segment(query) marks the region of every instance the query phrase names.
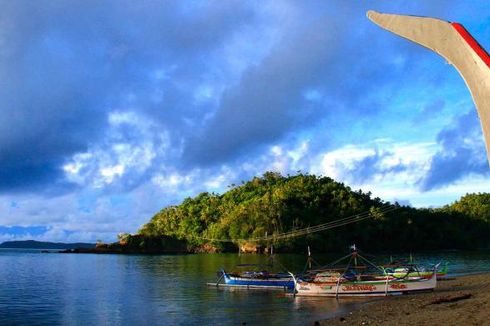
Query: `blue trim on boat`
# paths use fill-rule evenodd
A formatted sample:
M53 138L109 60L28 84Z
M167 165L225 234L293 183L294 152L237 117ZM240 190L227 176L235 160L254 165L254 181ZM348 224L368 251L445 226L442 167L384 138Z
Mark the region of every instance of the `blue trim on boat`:
M294 283L293 279L289 277L279 278L265 278L261 279L255 278L245 278L234 276L230 276L228 273L224 272L224 276L225 284L231 285L252 286L260 286L265 287L269 286L274 287L285 287L288 289L294 289Z

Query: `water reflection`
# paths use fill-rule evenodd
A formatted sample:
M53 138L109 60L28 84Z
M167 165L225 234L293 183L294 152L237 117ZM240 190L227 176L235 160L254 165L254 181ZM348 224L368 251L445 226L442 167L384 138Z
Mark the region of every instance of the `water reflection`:
M186 315L191 320L197 318L206 324L234 324L246 322L248 324L269 324L294 325L325 318L333 314L338 313L350 308L353 303L349 302L342 302L329 298L297 298L286 295L283 291L248 290L233 288L218 288L205 286L207 282L214 282L216 278L216 272L221 266L231 271L235 265L241 263L263 263L268 257L255 255L244 255L240 256L227 254L219 255L196 255L165 257L146 257L135 261L141 274L140 279L153 279L152 296L155 301L160 303L161 312L168 316L176 317L168 322L174 322ZM291 255L287 260L300 266L304 266L304 257L297 255Z
M216 281L216 272L221 266L231 271L237 263L265 263L269 257L254 255L219 254L213 255L152 256L87 255L65 254L41 254L35 251L12 251L0 250L0 323L35 324L139 324L143 323L172 325L191 324L237 325L245 322L250 325L302 325L341 313L364 301L358 299L354 300L327 298L293 297L277 291L222 289L205 286L206 282ZM425 263L435 263L441 260L449 261L449 275L490 270L490 251L471 252L461 252L414 255L415 260ZM301 255L277 255L280 262L295 272L302 269L306 259ZM320 255L314 258L323 264L337 257ZM389 256L379 256L380 261L387 260Z

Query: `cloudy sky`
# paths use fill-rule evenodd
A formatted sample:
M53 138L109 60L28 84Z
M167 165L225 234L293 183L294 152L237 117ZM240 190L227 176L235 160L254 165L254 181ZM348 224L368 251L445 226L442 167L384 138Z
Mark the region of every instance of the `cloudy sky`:
M366 18L366 10L437 17L462 23L486 49L490 49L490 10L485 1L262 1L48 1L0 0L0 240L31 239L54 241L115 241L118 232L134 232L158 210L204 191L223 193L229 186L273 170L289 175L300 171L329 177L388 200L419 207L438 207L452 202L468 192L490 192L490 175L479 121L468 90L453 67L431 52L381 29Z

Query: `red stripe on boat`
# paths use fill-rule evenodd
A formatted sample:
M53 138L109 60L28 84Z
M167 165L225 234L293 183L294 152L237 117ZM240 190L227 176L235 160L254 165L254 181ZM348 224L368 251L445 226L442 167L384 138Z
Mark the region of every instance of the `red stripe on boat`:
M490 55L483 48L472 36L464 27L464 26L458 23L451 23L451 24L461 36L474 51L483 61L490 69Z

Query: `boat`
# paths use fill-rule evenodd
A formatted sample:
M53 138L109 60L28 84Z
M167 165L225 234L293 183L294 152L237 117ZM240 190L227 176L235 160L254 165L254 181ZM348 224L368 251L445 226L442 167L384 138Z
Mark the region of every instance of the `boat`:
M274 256L272 246L268 264L240 264L235 267L236 271L228 272L223 268L218 272L218 279L216 283L207 283L208 285L213 286L236 287L250 289L273 289L292 290L294 287L294 280L288 272L271 272L274 264Z
M223 268L221 271L221 276L224 281L224 284L231 286L238 286L250 288L289 289L293 289L294 285L294 281L290 274L286 273L271 273L266 270L256 270L250 271L250 270L239 272L226 272ZM246 264L238 265L236 267L258 267L262 265Z
M359 254L356 247L352 245L350 254L340 259L333 263L327 268L309 272L302 276L296 276L290 274L293 278L294 284L295 296L312 296L345 297L384 296L434 290L437 284L436 270L440 265L436 265L429 277L404 275L399 277L386 273L383 268L377 266ZM346 258L350 258L346 266L342 268L333 266Z
M413 278L413 277L402 279L395 278L388 276L370 279L350 280L344 278L340 276L335 278L333 275L331 281L322 281L316 280L308 281L301 279L294 279L295 285L296 296L319 296L340 297L348 296L352 297L359 296L383 296L433 290L437 284L436 274L434 273L430 278Z
M248 268L248 270L236 272L227 272L223 269L218 272L219 280L215 283L207 283L209 285L250 288L275 289L294 290L294 277L288 272L272 273L268 271L273 268L274 262L273 246L271 246L269 261L269 263L265 265L259 264L242 264L235 266L238 268ZM312 257L309 245L307 248L308 254L305 267L304 268L302 274L311 269L314 264L319 265ZM224 284L219 282L224 279ZM280 263L279 264L283 269L284 267Z

